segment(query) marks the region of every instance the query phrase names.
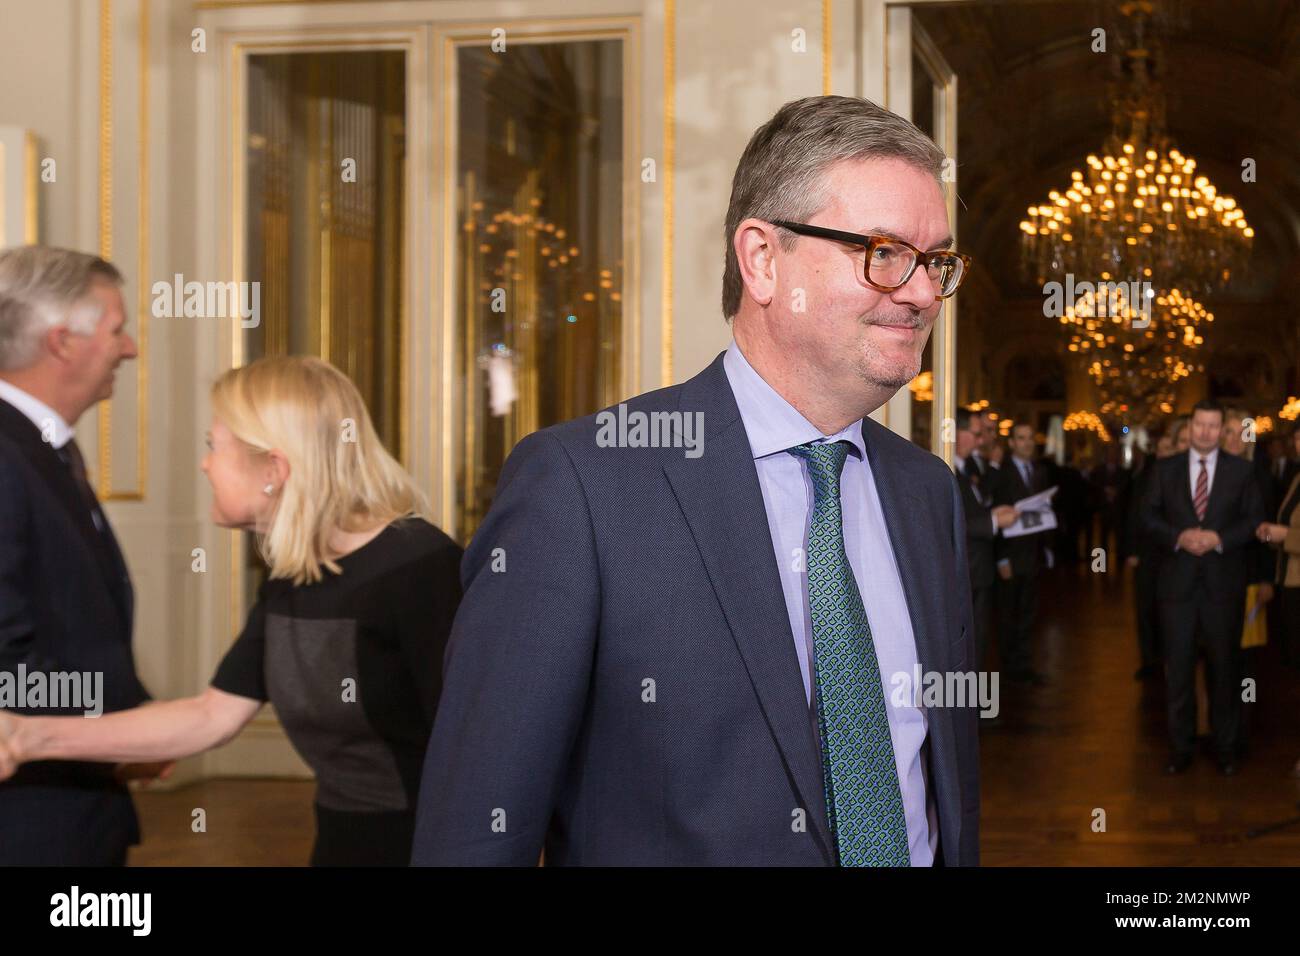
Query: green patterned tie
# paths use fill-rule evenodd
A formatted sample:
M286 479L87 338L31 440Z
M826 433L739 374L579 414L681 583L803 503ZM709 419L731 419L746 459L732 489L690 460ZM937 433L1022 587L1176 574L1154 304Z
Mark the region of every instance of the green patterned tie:
M910 859L907 829L878 663L867 616L844 546L839 478L850 445L844 441L798 445L788 451L806 462L814 490L814 508L808 535L807 573L809 602L814 640L818 715L822 744L828 817L842 866L909 866Z

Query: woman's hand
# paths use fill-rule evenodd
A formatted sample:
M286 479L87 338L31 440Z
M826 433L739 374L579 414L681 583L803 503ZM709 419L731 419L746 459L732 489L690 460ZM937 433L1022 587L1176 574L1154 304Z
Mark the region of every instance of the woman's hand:
M1256 530L1256 536L1260 541L1271 544L1282 544L1289 531L1289 525L1262 522Z

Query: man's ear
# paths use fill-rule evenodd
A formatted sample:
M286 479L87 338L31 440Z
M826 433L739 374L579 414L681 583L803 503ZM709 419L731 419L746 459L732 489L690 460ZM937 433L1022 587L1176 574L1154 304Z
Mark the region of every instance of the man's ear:
M48 329L43 336L44 350L62 364L71 360L71 339L74 334L66 325L60 324Z
M776 227L759 219L749 218L740 223L733 237L733 244L745 292L758 304L765 307L771 303L776 291L776 270L775 255L777 247Z

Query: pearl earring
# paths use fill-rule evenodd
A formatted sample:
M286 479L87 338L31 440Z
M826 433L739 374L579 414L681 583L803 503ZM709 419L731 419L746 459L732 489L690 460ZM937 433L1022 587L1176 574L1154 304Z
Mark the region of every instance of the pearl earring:
M273 494L275 489L273 484L268 483L263 489L265 494L269 496Z

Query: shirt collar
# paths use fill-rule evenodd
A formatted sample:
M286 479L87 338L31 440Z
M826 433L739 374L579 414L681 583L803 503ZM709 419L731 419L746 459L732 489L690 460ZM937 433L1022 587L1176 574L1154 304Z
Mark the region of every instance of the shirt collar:
M41 433L43 439L47 439L53 448L60 449L74 438L74 430L59 413L24 390L0 378L0 398L12 405L27 417Z
M865 457L865 445L860 418L832 436L825 436L753 369L733 338L724 357L724 369L738 406L754 459L763 458L809 442L845 440L849 442L859 457Z
M1189 459L1193 467L1198 466L1202 456L1205 459L1207 468L1211 468L1216 465L1219 448L1215 447L1211 452L1205 454L1204 456L1193 448L1189 448Z

